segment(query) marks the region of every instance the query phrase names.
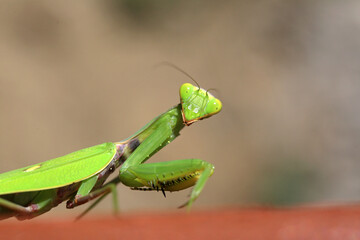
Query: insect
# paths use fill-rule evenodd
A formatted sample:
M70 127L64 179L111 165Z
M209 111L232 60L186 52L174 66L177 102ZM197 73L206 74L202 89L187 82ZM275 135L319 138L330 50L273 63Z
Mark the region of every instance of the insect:
M186 159L156 163L143 163L177 137L184 126L188 126L197 121L211 116L219 112L222 107L222 103L206 90L186 82L180 88L180 103L152 120L132 136L120 142L110 142L83 149L63 156L30 166L0 174L0 218L15 217L20 220L33 218L48 211L67 199L66 208L72 208L88 202L93 199L98 198L83 214L90 210L108 194L112 192L115 210L117 209L116 186L120 182L134 190L154 191L160 191L165 195L166 191L178 191L194 186L188 201L183 206L191 207L193 201L197 199L208 179L214 171L214 165L199 159ZM106 179L119 167L119 175L105 184Z

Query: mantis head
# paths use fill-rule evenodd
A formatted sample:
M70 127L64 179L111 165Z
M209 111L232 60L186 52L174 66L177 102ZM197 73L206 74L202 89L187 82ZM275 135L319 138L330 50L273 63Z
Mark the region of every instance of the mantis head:
M207 91L201 88L195 86L189 83L184 83L180 88L180 97L182 108L182 115L184 124L188 126L197 121L211 116L218 113L222 108L222 104L220 100L216 98L211 94Z

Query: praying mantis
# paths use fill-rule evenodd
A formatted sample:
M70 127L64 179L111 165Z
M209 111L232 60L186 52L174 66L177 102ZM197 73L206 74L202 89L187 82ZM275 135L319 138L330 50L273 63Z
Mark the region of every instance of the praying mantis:
M115 210L117 210L117 202L116 185L121 183L134 190L153 191L160 191L165 195L165 191L179 191L194 186L188 201L183 205L190 209L192 204L199 196L207 180L214 173L214 165L199 159L186 159L155 163L145 163L149 158L176 138L184 127L216 114L222 109L222 102L206 90L186 82L180 88L180 103L152 120L133 135L123 141L106 143L87 148L53 159L37 164L0 174L0 219L14 216L20 220L30 219L38 216L48 211L67 200L66 207L73 208L98 198L80 217L89 211L107 195L112 192ZM119 167L119 175L105 183L110 174L114 172Z

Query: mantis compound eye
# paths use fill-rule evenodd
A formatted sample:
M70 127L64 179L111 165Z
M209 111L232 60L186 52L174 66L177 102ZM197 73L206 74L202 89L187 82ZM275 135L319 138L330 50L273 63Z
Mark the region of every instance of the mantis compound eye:
M214 98L210 100L207 105L205 111L207 113L205 114L210 116L216 114L221 111L222 107L222 105L221 101L215 98Z
M191 96L192 96L195 89L195 88L192 84L188 83L183 84L180 88L180 92L179 90L180 96L180 98L182 102L183 102L189 98Z

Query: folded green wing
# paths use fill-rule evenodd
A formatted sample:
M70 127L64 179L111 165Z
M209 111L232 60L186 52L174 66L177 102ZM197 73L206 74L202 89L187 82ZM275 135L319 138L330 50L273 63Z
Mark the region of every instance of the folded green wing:
M34 191L56 188L84 180L96 174L105 168L110 163L116 152L116 148L114 143L106 143L80 150L58 158L53 159L27 167L7 172L0 174L0 195L19 192Z

